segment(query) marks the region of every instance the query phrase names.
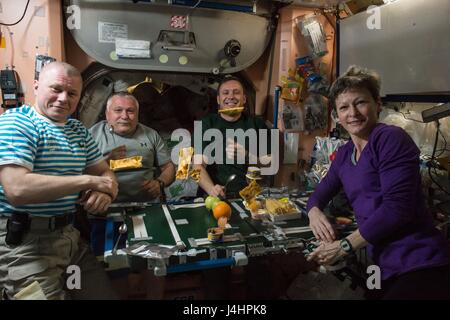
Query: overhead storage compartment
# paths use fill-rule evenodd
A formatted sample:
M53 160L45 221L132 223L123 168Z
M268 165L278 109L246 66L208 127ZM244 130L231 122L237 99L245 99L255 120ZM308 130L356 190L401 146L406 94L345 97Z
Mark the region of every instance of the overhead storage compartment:
M244 7L245 2L253 11L248 13L238 11L210 9L198 6L176 5L168 5L166 1L137 2L121 0L65 0L66 21L72 22L79 15L79 28L73 23L67 26L79 46L93 59L109 67L125 69L197 73L234 73L244 69L253 64L264 52L276 27L273 16L275 4L270 1L210 1L226 7L239 6Z

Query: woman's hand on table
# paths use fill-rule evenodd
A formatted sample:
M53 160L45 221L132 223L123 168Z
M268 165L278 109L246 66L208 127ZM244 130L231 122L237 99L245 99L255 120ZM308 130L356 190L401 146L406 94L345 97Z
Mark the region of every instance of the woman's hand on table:
M321 210L314 206L308 213L308 217L310 222L310 226L313 232L315 237L319 240L330 243L336 239L336 235L334 230L331 224L325 215Z

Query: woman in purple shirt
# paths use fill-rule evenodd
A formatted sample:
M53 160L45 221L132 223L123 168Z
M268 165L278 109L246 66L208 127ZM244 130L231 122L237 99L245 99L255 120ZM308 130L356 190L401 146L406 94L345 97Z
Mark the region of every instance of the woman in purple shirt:
M339 149L330 169L309 200L307 208L310 225L315 235L323 243L307 258L323 265L332 264L353 251L367 246L374 262L381 270L381 291L384 299L415 299L450 298L450 244L434 226L432 217L427 211L421 189L421 180L419 170L419 150L413 141L404 130L398 127L377 123L378 115L381 110L381 103L379 91L380 83L378 76L373 72L353 66L332 85L330 92L330 100L341 125L349 132L351 140ZM338 242L332 226L322 211L335 194L344 190L352 205L359 229Z

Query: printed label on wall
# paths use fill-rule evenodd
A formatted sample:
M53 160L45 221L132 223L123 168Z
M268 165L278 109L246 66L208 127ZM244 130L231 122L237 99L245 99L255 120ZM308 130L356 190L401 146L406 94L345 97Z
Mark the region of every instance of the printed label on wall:
M116 53L118 57L131 58L150 58L150 42L141 40L132 40L116 38L116 43L115 41L116 49Z
M127 39L128 37L128 27L126 24L122 24L105 22L100 22L99 20L98 25L98 42L103 43L115 43L115 39L118 38Z

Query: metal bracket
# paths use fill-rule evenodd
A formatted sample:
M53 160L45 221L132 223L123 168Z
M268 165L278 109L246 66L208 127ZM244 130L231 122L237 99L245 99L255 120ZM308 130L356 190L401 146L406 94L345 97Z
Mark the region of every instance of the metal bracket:
M235 266L244 266L248 264L248 257L242 252L236 252L233 257L235 261Z
M147 259L147 265L149 270L153 269L155 277L156 276L163 276L167 275L167 269L165 261L162 259Z
M217 250L215 248L211 248L209 249L210 253L210 260L214 260L217 259Z
M188 238L188 241L191 247L193 248L197 248L198 246L197 242L195 238Z

